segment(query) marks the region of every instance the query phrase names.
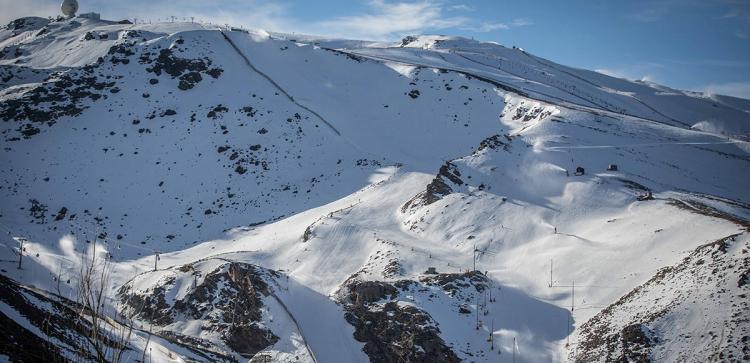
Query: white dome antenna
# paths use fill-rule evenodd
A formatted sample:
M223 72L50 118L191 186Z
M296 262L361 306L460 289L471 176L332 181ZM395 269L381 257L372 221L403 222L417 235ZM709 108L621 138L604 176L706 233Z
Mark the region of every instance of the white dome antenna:
M61 4L61 10L64 15L69 18L70 18L74 17L79 8L77 0L63 0Z

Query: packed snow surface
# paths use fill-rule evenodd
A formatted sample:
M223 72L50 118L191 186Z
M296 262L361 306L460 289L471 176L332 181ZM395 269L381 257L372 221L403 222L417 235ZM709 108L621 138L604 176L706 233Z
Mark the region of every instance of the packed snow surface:
M443 340L463 361L494 362L514 354L518 362L558 362L576 355L577 328L667 266L675 265L699 246L746 231L750 210L750 101L724 96L706 96L559 65L515 48L456 37L414 36L392 44L226 29L192 23L128 24L77 18L62 21L30 18L0 31L0 110L3 151L0 155L0 227L5 234L1 274L27 285L53 292L59 271L74 277L80 254L96 241L114 261L112 293L128 282L145 291L174 278L170 301L182 299L194 283L175 269L201 261L196 268L206 273L228 262L242 262L281 273L267 280L274 294L264 298L263 324L281 338L265 352L280 361L356 362L369 360L346 318L341 298L350 277L374 281L420 280L432 266L440 273L462 273L475 268L487 276L494 299L484 304L484 293L453 296L441 290L406 290L395 299L404 306L415 306L429 313ZM190 359L190 351L156 337L154 362ZM200 331L201 321L184 320L169 326L170 331L219 340ZM18 270L14 236L26 238L24 268ZM0 305L1 312L28 326L9 306ZM688 313L672 324L696 326ZM62 295L72 298L74 286L63 284ZM132 344L145 345L141 331Z

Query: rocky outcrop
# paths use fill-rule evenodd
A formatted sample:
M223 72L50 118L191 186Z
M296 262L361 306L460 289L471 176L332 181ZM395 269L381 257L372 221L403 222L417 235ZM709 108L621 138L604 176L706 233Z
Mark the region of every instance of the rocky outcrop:
M673 361L712 361L735 362L750 360L750 309L750 286L738 284L750 267L750 240L746 234L730 236L697 248L679 264L661 270L647 282L636 288L602 311L581 326L578 345L573 361L598 362L644 362L668 360ZM692 323L689 317L708 316L714 317L698 325Z
M409 280L402 280L392 283L377 281L361 281L355 277L349 279L345 288L346 294L340 298L346 311L345 318L355 329L354 338L365 344L363 350L373 362L459 362L460 360L440 336L440 331L430 314L415 305L401 303L398 296L421 283Z
M401 209L403 213L414 208L429 205L439 200L443 197L453 192L452 186L460 186L464 184L461 178L461 174L456 165L449 161L441 166L436 176L426 187L425 191L421 192L404 204Z
M159 280L158 285L139 290L135 281L122 287L119 292L120 301L128 312L134 312L137 318L160 327L155 333L161 336L179 337L180 341L204 349L216 351L216 342L204 336L214 337L232 351L245 358L251 358L261 351L275 343L279 338L264 326L262 309L264 305L263 300L271 293L266 278L274 273L249 264L233 262L228 262L205 273L191 265L186 265L169 271L170 275ZM201 333L195 336L186 336L179 331L173 330L172 323L177 321L201 321ZM187 292L171 301L164 299L165 294L174 294L185 286L178 285L193 282ZM222 350L216 353L225 354Z
M348 285L349 293L349 298L354 304L361 305L374 302L386 298L390 296L394 297L398 294L397 290L394 286L384 282L374 281L364 281L355 283Z
M470 271L463 273L448 273L432 275L421 278L420 282L426 285L433 286L439 286L450 295L453 296L463 290L468 288L472 288L477 292L484 292L489 286L487 277L482 273L478 271Z
M222 68L211 67L212 62L209 58L197 59L188 59L175 56L172 47L158 50L158 55L152 59L152 52L144 52L140 58L140 63L152 65L145 70L158 76L165 72L174 79L179 79L178 89L185 91L191 89L203 80L202 73L213 78L218 78L223 72ZM177 41L175 48L177 44L182 44Z
M7 356L14 362L43 362L96 361L97 357L88 341L94 334L90 320L80 317L82 309L80 305L75 302L54 294L41 292L35 289L21 285L12 279L0 274L0 303L5 306L0 314L0 322L2 329L0 336L0 355ZM113 347L117 344L123 344L101 335L102 346ZM11 316L6 315L6 311L14 311ZM133 347L125 346L125 350L131 350Z
M401 211L404 213L414 209L432 204L446 196L457 191L458 187L469 186L467 179L463 177L460 165L462 165L463 158L445 162L440 168L434 179L426 186L425 190L419 193L407 202L401 207ZM473 155L491 150L501 150L509 153L511 147L512 137L505 135L494 135L481 141ZM477 188L484 189L483 184Z

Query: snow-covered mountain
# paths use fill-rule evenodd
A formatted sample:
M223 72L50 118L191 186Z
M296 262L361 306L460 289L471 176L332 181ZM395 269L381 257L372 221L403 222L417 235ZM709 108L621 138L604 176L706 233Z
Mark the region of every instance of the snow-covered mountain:
M414 36L397 43L355 41L221 28L193 23L131 24L80 18L65 20L18 18L0 31L0 163L0 227L3 232L0 314L7 329L0 342L2 360L33 361L57 355L72 360L98 357L89 347L97 323L81 296L81 277L89 260L107 264L101 310L107 335L127 330L121 361L154 361L475 362L640 361L740 361L750 359L749 315L750 101L726 96L709 96L563 66L514 48L456 37ZM18 268L20 242L24 242L22 269ZM109 361L118 345L110 342Z

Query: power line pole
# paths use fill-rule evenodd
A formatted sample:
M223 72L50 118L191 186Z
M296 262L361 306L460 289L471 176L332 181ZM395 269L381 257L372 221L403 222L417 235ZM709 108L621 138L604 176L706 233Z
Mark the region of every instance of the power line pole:
M18 242L19 246L19 252L18 250L19 258L18 265L17 269L22 269L22 263L23 253L25 248L24 245L26 241L26 239L22 237L15 237L12 239L14 239Z
M476 245L474 245L473 252L473 272L476 272L476 254L478 251L476 247Z
M477 295L476 297L476 307L475 311L476 319L476 330L479 330L480 326L479 315L479 299Z
M484 303L485 315L487 312L487 292L485 288L484 295Z
M491 350L494 350L494 317L492 318L490 335Z
M549 287L551 288L553 285L553 260L551 257L550 262L550 276Z
M514 337L513 340L513 363L515 363L516 351L516 337Z
M575 283L573 279L572 286L571 303L571 312L575 311L574 310L575 285Z
M159 254L161 253L158 251L154 251L155 255L154 266L154 271L158 270L157 269L157 263L160 259Z

